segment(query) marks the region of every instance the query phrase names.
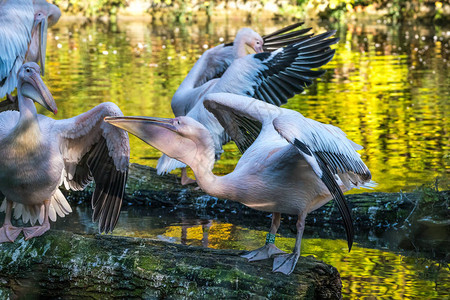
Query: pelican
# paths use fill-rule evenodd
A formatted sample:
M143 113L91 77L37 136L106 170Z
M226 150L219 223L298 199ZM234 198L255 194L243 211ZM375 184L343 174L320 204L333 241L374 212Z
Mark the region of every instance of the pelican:
M289 274L293 271L300 255L300 247L307 214L325 204L334 198L337 204L345 225L349 250L351 249L354 233L351 215L343 193L355 187L367 186L371 179L370 172L356 151L363 148L347 138L344 132L334 126L325 124L306 118L298 112L286 109L248 97L226 93L208 94L203 105L214 114L230 136L238 143L253 142L240 158L233 172L221 177L212 173L215 160L215 147L213 138L209 130L202 124L187 116L182 116L171 119L144 117L107 117L105 121L133 134L152 146L191 167L201 188L207 193L213 196L233 200L255 209L272 213L272 224L264 246L245 255L250 261L265 259L275 256L272 271ZM280 224L281 213L298 215L296 243L292 254L286 254L274 245L276 233ZM255 141L252 135L257 135Z
M7 95L12 99L9 95L17 87L17 73L22 64L26 61L30 61L39 62L44 75L46 45L47 27L51 26L57 22L61 14L59 8L52 4L47 3L45 0L4 0L0 2L0 99Z
M35 62L23 64L18 73L18 97L19 111L7 111L0 113L0 177L0 192L5 198L0 210L5 212L4 224L0 229L0 242L13 242L22 230L26 239L39 236L46 232L50 227L49 219L53 221L71 212L70 206L58 187L63 184L67 189L82 190L94 179L96 187L92 197L93 221L99 221L99 231L108 233L113 230L118 220L128 172L129 152L128 134L102 121L105 116L121 116L122 114L117 106L111 103L104 103L76 117L59 121L37 114L33 100L56 114L57 108L52 96L40 77L40 68ZM24 223L30 221L33 226L38 220L41 225L22 228L12 227L11 218L13 208L15 218L22 218Z
M334 55L335 51L330 49L330 45L334 44L339 40L335 38L330 38L336 31L330 31L314 36L307 36L302 38L297 42L271 52L265 52L243 56L233 61L220 78L210 80L200 88L198 95L191 93L193 107L186 111L186 115L202 123L211 133L214 141L216 152L216 160L220 159L223 144L227 143L229 139L223 128L214 116L205 109L202 103L209 93L215 93L224 92L253 97L279 106L286 103L288 99L303 91L305 87L311 85L314 79L323 75L326 71L310 69L321 67L330 61ZM167 173L177 168L185 168L185 164L163 155L157 163L157 174ZM187 177L185 169L182 170L182 185L194 181ZM201 72L202 66L198 61L189 74ZM238 148L243 152L248 145L238 144ZM172 101L172 105L175 115L182 112L175 109Z
M217 82L214 78L220 78L234 60L245 56L249 54L260 53L264 51L270 52L282 47L304 40L313 35L305 35L311 28L300 29L287 33L285 33L303 25L303 21L291 25L270 34L262 37L256 32L249 28L243 28L239 30L233 42L229 43L221 44L205 51L199 59L194 65L175 93L172 99L171 104L175 117L185 115L190 111L197 101L201 99L202 94Z

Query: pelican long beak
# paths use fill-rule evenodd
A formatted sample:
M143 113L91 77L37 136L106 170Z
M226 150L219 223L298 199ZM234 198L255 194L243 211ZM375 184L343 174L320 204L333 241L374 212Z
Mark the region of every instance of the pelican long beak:
M126 116L122 117L105 117L105 121L134 135L150 145L164 152L175 136L179 136L176 132L176 128L173 124L173 119L150 117L143 117Z
M105 122L109 123L130 133L136 136L145 142L164 153L170 157L177 159L189 165L191 150L196 149L194 142L189 139L182 136L178 131L175 125L176 119L171 119L148 117L126 117L105 117Z
M176 132L176 128L173 124L173 119L152 117L138 116L134 116L114 117L105 117L104 121L129 132L147 142L144 138L148 133L149 129L153 127L159 128L163 128L172 131Z
M47 87L42 80L38 73L34 72L27 81L23 82L21 86L21 91L22 95L33 100L55 114L57 113L57 107L52 95Z
M43 17L41 18L36 18L34 23L34 27L40 26L39 31L39 55L39 62L41 70L42 76L46 75L45 74L45 62L47 38L47 34L48 22L47 17Z

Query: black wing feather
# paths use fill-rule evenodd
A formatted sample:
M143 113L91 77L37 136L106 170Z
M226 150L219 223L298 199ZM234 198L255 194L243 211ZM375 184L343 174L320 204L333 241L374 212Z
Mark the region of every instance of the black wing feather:
M229 108L230 107L224 107L220 104L210 101L205 101L204 104L206 109L212 113L217 119L221 125L225 128L226 132L232 139L236 144L241 153L244 153L252 144L256 139L261 131L262 127L262 123L256 120L247 117L240 114L239 112Z
M350 210L348 206L347 202L343 193L335 179L332 172L326 162L327 161L324 157L322 153L318 152L311 151L308 146L297 139L294 139L294 146L296 146L298 150L305 154L310 156L314 156L322 172L322 176L320 178L325 185L336 202L344 223L344 227L345 227L348 245L350 251L353 243L354 235L354 230L353 223Z
M93 210L92 220L99 223L99 231L107 233L112 231L117 223L125 188L126 179L128 174L128 170L123 172L116 169L113 159L109 155L109 150L105 139L101 137L100 141L93 145L89 152L86 153L77 165L73 179L69 183L71 189L78 190L82 190L94 179L96 186L92 196L91 203Z
M250 96L273 104L280 105L287 103L287 100L297 93L303 92L304 88L312 84L312 80L325 74L323 70L310 70L313 68L317 68L326 64L333 58L335 51L330 49L329 46L336 43L339 39L335 38L327 39L336 32L334 31L329 31L288 46L278 53L271 56L254 56L259 59L263 58L262 64L267 67L257 72L253 93L250 93ZM265 96L262 100L258 95L270 95L276 98L268 100Z

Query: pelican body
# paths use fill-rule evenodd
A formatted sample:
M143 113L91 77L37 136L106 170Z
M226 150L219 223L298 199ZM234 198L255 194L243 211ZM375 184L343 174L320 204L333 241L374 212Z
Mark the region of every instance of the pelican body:
M368 186L371 178L370 172L356 151L363 148L348 139L340 129L331 125L326 125L304 117L300 113L272 105L256 99L227 93L208 94L203 105L215 116L235 142L243 143L242 139L253 139L253 134L257 136L239 160L233 172L221 177L212 173L215 156L214 142L208 128L186 115L172 119L166 119L143 117L111 117L104 120L135 135L167 155L181 161L191 167L201 188L210 195L239 202L254 209L273 213L272 222L266 245L245 255L250 260L266 259L275 256L273 267L273 271L290 274L294 269L300 254L300 246L307 214L325 204L334 198L342 215L347 234L348 245L350 250L353 239L353 228L351 216L343 192L355 187ZM275 235L280 224L281 213L298 216L296 242L293 254L285 254L274 245Z
M105 116L118 116L122 115L117 106L111 103L104 103L83 114L73 118L58 121L42 115L38 115L33 101L38 102L52 112L57 113L56 105L50 92L40 77L40 68L36 63L30 62L23 65L18 72L18 95L19 111L8 111L0 113L0 187L0 195L6 198L0 209L6 212L4 225L0 229L0 242L13 242L22 229L26 239L42 235L50 228L49 219L55 221L58 216L62 217L71 212L70 206L58 187L63 184L67 189L83 190L93 179L97 184L92 198L93 220L99 222L99 231L111 232L116 225L119 215L128 171L129 151L128 135L124 132L102 121ZM12 226L10 217L14 208L14 218L22 218L23 222L39 223L42 225L22 228Z

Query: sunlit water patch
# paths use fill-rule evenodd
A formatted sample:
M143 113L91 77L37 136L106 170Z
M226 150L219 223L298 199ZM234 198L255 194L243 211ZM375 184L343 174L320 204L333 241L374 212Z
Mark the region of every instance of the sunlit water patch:
M440 30L433 27L350 24L346 25L332 24L310 24L316 33L336 28L340 41L336 48L336 56L325 68L329 71L303 94L295 96L286 106L316 120L338 126L344 130L352 140L365 147L360 154L371 170L374 180L378 182L377 191L411 190L419 185L433 181L436 176L442 177L442 188L448 187L450 169L450 143L449 139L450 107L449 45L450 31ZM221 22L199 23L191 25L158 24L154 25L141 21L124 21L116 24L65 22L63 18L49 33L47 51L48 72L45 79L56 99L59 109L58 118L67 118L81 113L104 101L112 101L118 104L126 115L139 115L171 117L170 99L197 59L207 49L224 41L231 41L239 28L250 25L234 19ZM155 166L160 153L132 136L132 162ZM215 169L216 174L224 174L232 171L240 155L235 145L229 144ZM262 34L271 32L288 23L263 22L251 26ZM41 107L40 112L47 114Z
M317 238L325 228L319 227L307 226L301 246L302 256L312 255L316 258L334 266L339 270L343 285L343 294L345 298L356 299L367 297L374 299L384 298L391 299L445 299L450 289L450 272L447 264L417 253L407 255L394 252L382 246L378 249L368 248L368 239L373 242L380 238L373 235L367 236L363 233L357 233L352 251L348 253L347 242L341 239L333 239L329 232L325 234L329 238ZM235 217L227 220L219 219L198 218L190 211L175 211L171 209L147 209L140 207L123 211L113 235L156 239L173 243L220 249L252 250L263 246L270 222L269 218L251 221L251 225L241 218ZM78 233L88 233L93 234L97 232L97 225L91 222L91 209L87 207L77 206L73 213L51 225L56 229L63 229ZM295 243L295 233L287 229L288 225L285 219L281 224L282 234L277 235L276 244L283 251L291 252ZM334 227L331 232L339 231Z

